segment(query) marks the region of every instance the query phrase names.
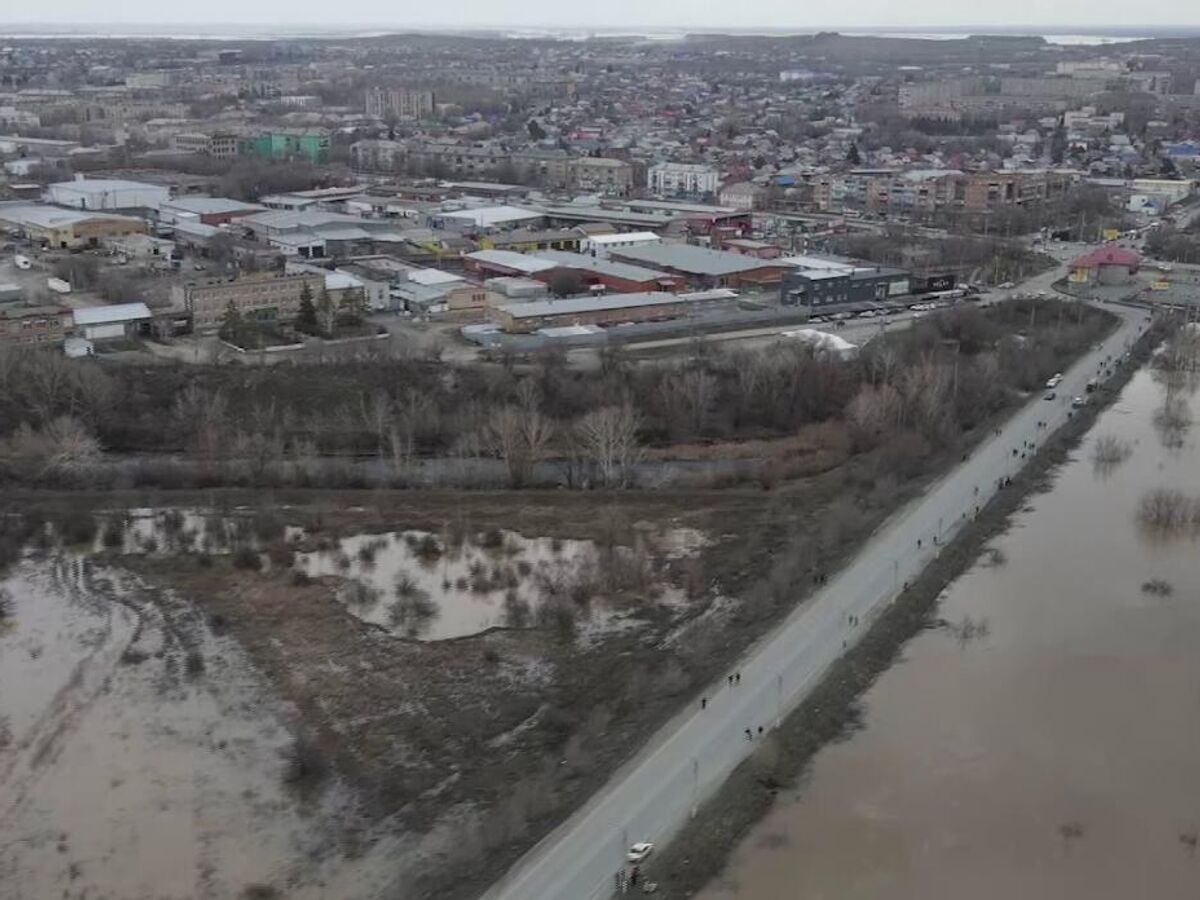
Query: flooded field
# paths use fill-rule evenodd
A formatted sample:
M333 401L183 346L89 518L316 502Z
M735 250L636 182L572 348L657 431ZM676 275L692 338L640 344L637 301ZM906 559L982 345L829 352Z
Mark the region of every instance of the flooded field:
M636 642L643 627L669 634L689 600L679 568L693 561L708 540L700 530L641 522L567 538L497 527L387 528L358 526L363 508L340 509L336 528L315 511L263 506L39 510L0 519L0 540L11 563L0 576L0 899L37 900L48 897L141 900L395 897L422 870L506 840L527 813L478 804L513 774L524 753L537 760L548 731L561 728L574 704L552 676L589 653L604 664L607 638ZM449 709L462 717L461 735L445 730ZM585 766L587 751L571 747L572 766ZM475 636L476 646L440 641ZM599 735L608 715L594 715Z
M526 537L514 531L495 530L486 533L450 535L416 531L347 537L327 550L299 554L295 565L310 577L337 576L347 580L338 596L354 616L401 636L434 640L468 636L495 626L522 628L538 619L557 595L572 597L587 607L580 631L588 633L619 626L622 609L590 603L603 565L622 567L647 583L655 581L650 547L619 547L604 555L593 541ZM681 546L693 553L699 546L688 546L687 537L671 532L654 541L654 552ZM649 587L660 605L680 601L680 591L659 583Z
M350 796L339 784L327 785L318 796L306 797L287 776L296 738L294 712L272 698L236 646L197 623L185 635L167 625L138 579L77 554L56 553L24 560L1 583L8 606L0 637L0 894L7 900L76 897L152 898L237 897L248 889L304 897L321 896L316 887L333 876L337 836L357 819Z
M820 752L803 784L779 797L770 814L743 840L722 876L699 895L704 900L964 898L1194 898L1200 895L1200 514L1200 451L1192 422L1200 416L1196 393L1183 386L1169 392L1158 378L1143 370L1057 474L1051 492L1036 496L981 560L945 592L940 605L941 626L919 635L865 697L862 731Z

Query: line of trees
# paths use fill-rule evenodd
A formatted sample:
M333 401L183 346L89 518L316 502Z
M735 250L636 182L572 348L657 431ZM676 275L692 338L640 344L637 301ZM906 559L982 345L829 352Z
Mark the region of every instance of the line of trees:
M766 352L719 352L700 344L688 362L651 367L630 365L618 349L605 352L599 372L570 370L561 354L545 354L526 367L494 365L450 367L415 358L383 358L326 364L300 363L258 367L109 367L95 360L66 360L57 354L26 350L0 352L0 442L24 428L53 438L52 422L67 416L111 454L182 454L213 474L233 460L260 478L286 463L298 466L328 457L375 457L399 474L421 458L498 460L514 488L544 480L545 464L553 460L558 479L570 485L632 485L649 450L660 456L673 445L778 440L821 426L815 456L834 464L848 452L903 451L917 461L955 445L961 435L1024 392L1034 391L1070 355L1091 343L1107 326L1107 313L1053 300L1008 303L986 308L958 308L868 345L859 359L846 362L785 342Z

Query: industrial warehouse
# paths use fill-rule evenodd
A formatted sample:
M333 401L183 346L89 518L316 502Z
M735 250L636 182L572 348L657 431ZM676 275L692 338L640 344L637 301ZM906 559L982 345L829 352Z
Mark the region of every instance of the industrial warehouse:
M535 301L500 305L492 308L492 317L505 331L521 333L552 327L642 322L674 318L685 314L690 305L708 299L724 299L729 295L719 291L720 297L694 294L674 294L667 292L647 292Z

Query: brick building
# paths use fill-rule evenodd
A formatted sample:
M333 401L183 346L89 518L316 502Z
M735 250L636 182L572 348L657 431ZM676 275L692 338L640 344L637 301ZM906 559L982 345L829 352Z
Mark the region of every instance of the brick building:
M269 273L260 275L246 275L233 279L216 279L190 283L172 288L172 301L176 308L187 312L196 331L210 333L218 330L230 304L245 318L266 322L291 322L296 318L306 284L315 303L325 287L325 278L320 274L281 274Z

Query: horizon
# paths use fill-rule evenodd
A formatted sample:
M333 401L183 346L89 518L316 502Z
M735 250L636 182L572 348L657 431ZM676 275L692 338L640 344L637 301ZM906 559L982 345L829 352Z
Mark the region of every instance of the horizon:
M522 31L655 32L780 33L909 31L943 33L1128 33L1200 31L1200 15L1178 0L1146 0L1135 7L1117 0L1063 0L1053 5L1027 0L989 9L987 13L946 0L926 0L900 8L889 0L862 0L849 15L841 7L789 5L778 0L745 0L735 7L712 0L663 0L651 5L638 0L612 0L600 7L568 7L545 0L528 0L520 5L484 0L449 0L433 7L385 4L377 0L345 0L334 9L315 0L261 0L253 5L234 0L211 0L202 7L172 10L166 22L161 6L148 0L128 0L98 17L95 0L63 0L49 8L23 10L0 25L0 33L34 29L98 33L190 30L251 31L326 31L441 32L452 33Z
M379 36L413 34L469 35L522 32L546 36L568 33L584 33L615 36L643 34L679 35L698 34L753 36L779 36L821 34L920 36L927 35L1036 37L1068 35L1143 38L1168 37L1183 38L1200 37L1200 24L1148 23L1097 23L1087 24L1048 23L1027 25L1001 24L902 24L740 25L696 24L685 26L632 23L622 25L493 23L405 25L371 21L330 23L317 21L291 23L244 21L193 21L185 19L173 22L129 21L9 21L0 25L0 35L18 38L26 35L151 36L170 36L184 29L195 36L318 36L322 34L345 36Z

